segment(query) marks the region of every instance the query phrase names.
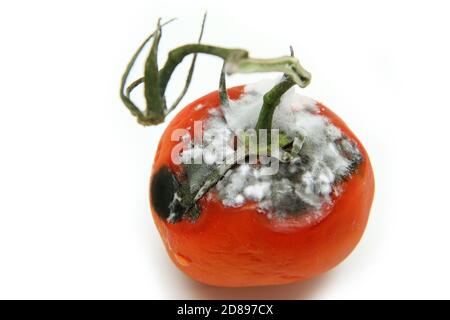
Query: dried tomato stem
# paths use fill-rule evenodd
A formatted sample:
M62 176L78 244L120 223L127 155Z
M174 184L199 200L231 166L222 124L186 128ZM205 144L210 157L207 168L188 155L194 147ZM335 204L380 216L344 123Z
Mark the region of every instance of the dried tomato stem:
M224 60L224 71L228 74L237 73L266 72L283 72L292 79L293 82L301 87L305 87L309 83L310 77L309 73L303 69L298 60L292 56L283 56L278 58L268 59L260 59L250 58L248 51L241 49L231 49L197 43L184 45L173 50L168 54L168 59L161 69L158 68L157 54L162 31L162 26L158 20L157 29L141 46L135 54L129 64L122 79L121 88L121 97L123 102L133 115L137 117L139 123L143 125L155 125L163 122L168 113L173 110L180 101L186 92L191 80L197 53L201 53L216 56ZM194 57L188 75L185 86L181 94L170 108L167 108L165 94L168 83L177 66L182 62L184 58L194 53ZM138 57L145 45L153 37L153 43L151 47L149 55L146 59L144 77L132 82L126 89L126 83L130 72ZM136 106L130 98L132 91L144 82L145 87L144 91L146 102L146 107L143 111ZM203 32L205 19L204 18L199 43Z
M298 83L293 76L289 72L285 72L283 77L281 81L277 84L268 92L264 95L263 100L263 105L261 109L255 129L258 131L260 129L265 129L270 133L272 128L273 116L276 108L280 103L281 97L293 86ZM301 68L299 74L302 78L303 84L305 85L299 87L306 87L310 83L311 77L310 73L304 69L298 64ZM291 45L290 49L291 57L294 58L294 51ZM268 139L268 143L270 143L271 138L269 133Z
M268 92L264 95L263 100L263 105L260 112L256 126L255 130L263 129L267 129L269 132L272 128L273 115L276 108L280 103L281 96L296 84L290 77L284 76L282 80L277 84Z
M137 59L149 41L155 36L155 32L151 33L143 42L134 54L132 58L128 64L124 73L121 80L120 91L120 96L122 100L125 105L133 115L139 119L145 118L142 112L134 103L130 98L130 94L132 90L144 81L143 77L141 82L138 80L133 83L136 83L132 89L126 89L126 84L130 73L132 69L135 64ZM163 26L175 20L176 19L172 19L160 25Z

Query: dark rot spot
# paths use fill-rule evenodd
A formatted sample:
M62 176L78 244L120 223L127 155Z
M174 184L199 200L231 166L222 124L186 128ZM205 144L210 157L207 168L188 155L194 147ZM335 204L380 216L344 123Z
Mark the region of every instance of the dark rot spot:
M164 166L157 172L153 176L151 180L150 193L151 191L151 199L153 207L160 218L165 220L169 217L170 211L169 207L173 199L175 193L178 189L178 183L172 171L168 167Z

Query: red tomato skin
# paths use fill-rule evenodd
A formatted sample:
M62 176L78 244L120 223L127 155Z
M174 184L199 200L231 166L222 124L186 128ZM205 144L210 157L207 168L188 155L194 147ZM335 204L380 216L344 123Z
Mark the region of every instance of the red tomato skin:
M323 208L326 212L323 219L310 224L301 223L297 218L283 219L270 218L256 210L256 205L250 202L239 208L224 207L220 201L213 196L209 201L204 198L200 199L201 215L195 223L185 220L172 224L160 218L151 204L152 215L169 256L180 270L199 282L220 287L240 287L285 284L311 278L329 270L345 259L357 245L366 227L374 193L374 175L368 155L362 144L341 119L325 106L319 104L321 114L325 115L332 123L357 144L364 158L358 169L342 186L344 191L332 200L332 204ZM168 166L176 173L181 169L171 161L171 152L177 141L170 141L173 129L193 127L193 121L207 118L209 109L220 105L217 91L209 94L186 106L170 123L160 139L152 170L152 177L162 166ZM230 99L238 99L243 92L244 86L229 88ZM203 107L197 108L200 103Z

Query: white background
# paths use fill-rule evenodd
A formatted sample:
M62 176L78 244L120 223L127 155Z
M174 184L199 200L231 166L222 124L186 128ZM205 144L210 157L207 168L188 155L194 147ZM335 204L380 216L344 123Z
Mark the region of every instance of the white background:
M450 241L450 211L448 207L450 100L450 45L448 39L450 25L448 1L166 1L99 1L17 1L1 1L0 11L0 298L186 298L283 298L292 299L357 298L450 298L450 261L448 245ZM302 283L284 286L252 289L220 289L197 284L179 272L168 259L150 215L147 194L150 169L159 137L165 125L148 128L138 126L118 98L119 80L128 60L141 41L154 28L157 17L181 19L164 29L161 52L196 39L204 9L210 12L203 42L249 49L253 56L266 57L285 55L292 44L303 64L313 75L313 81L304 93L326 104L341 116L365 144L374 166L377 188L368 228L359 246L345 262L321 277ZM186 103L216 88L221 62L201 55ZM167 99L173 99L182 82L185 69L176 72ZM237 76L229 78L229 85L252 81L268 75Z

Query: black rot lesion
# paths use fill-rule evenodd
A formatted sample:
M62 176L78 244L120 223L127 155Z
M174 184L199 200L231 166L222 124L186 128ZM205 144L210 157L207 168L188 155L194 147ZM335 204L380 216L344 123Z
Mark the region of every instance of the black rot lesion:
M163 166L154 174L151 180L151 185L150 189L152 206L160 218L164 220L168 219L170 215L170 205L172 202L175 195L179 188L179 184L173 172L167 166Z
M198 203L195 199L195 193L192 192L194 179L189 175L185 174L180 181L171 169L167 166L163 166L156 172L152 178L150 189L152 205L159 217L171 223L176 223L184 218L194 222L200 216L200 207ZM199 189L201 186L199 182Z

